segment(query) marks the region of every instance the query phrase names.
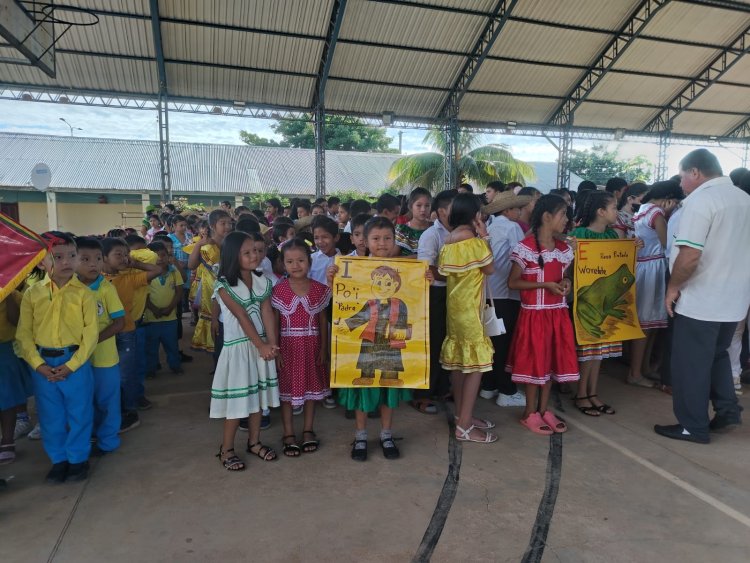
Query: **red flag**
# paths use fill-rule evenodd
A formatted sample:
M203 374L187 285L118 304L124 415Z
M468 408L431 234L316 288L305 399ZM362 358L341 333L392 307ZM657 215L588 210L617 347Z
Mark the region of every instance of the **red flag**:
M39 235L16 222L0 212L0 249L2 249L2 257L0 261L0 301L4 300L12 291L18 287L34 268L46 256L48 245Z

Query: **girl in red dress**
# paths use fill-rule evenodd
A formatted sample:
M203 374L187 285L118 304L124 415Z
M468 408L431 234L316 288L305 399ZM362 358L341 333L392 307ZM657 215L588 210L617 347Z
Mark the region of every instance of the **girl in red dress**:
M579 380L578 364L573 330L565 298L572 286L570 279L564 277L565 270L573 261L574 256L571 247L560 239L564 233L567 222L567 204L558 195L545 195L538 200L531 216L531 234L519 243L511 254L512 267L508 282L508 288L520 290L521 309L514 333L506 369L511 373L513 382L526 384L526 408L520 423L533 432L544 435L565 432L567 428L548 407L552 380L559 382L570 382Z
M283 453L289 457L298 457L302 451L309 453L316 451L319 443L313 428L316 401L320 401L330 394L327 372L328 335L326 309L331 297L330 287L308 278L311 261L310 248L303 239L296 238L283 243L280 251L288 278L281 281L273 288L272 305L276 312L280 334L280 355L277 359L279 386L284 434L283 439ZM293 422L292 408L304 405L304 422L301 448L297 443Z

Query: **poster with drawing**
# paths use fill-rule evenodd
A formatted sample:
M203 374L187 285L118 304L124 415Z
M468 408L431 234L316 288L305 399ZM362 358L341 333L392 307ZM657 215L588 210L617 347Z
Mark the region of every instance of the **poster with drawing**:
M581 344L598 344L643 338L644 336L639 324L636 308L635 281L635 272L637 253L634 240L618 239L614 240L579 240L575 251L574 296L574 323L577 340Z
M421 389L429 389L429 283L425 278L427 262L408 259L377 259L337 256L335 262L339 269L334 281L333 290L331 387L399 387Z

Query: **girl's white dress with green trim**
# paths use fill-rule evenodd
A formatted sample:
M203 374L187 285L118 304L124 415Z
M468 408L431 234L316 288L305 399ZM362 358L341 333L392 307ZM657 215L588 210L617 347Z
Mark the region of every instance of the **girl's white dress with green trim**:
M260 336L265 340L266 335L261 315L261 303L271 297L272 283L267 277L252 273L252 291L240 279L237 286L229 286L225 280L217 280L215 287L215 297L221 308L224 328L224 342L214 375L211 392L210 418L240 419L266 408L279 407L279 390L275 362L262 360L257 349L245 334L239 323L218 295L219 289L225 289L234 300L244 307Z

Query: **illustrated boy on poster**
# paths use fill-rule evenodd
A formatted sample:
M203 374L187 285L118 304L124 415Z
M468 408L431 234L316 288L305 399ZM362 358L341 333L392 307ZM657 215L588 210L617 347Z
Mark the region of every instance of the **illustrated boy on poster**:
M403 380L399 378L399 374L404 371L401 350L406 347L406 340L411 339L412 329L408 321L408 312L405 303L394 296L401 288L401 279L399 273L393 267L383 265L373 270L371 274L373 299L368 300L359 312L344 321L345 325L339 324L336 329L341 333L366 325L360 336L362 341L356 368L361 371L361 376L353 380L353 385L374 385L376 369L381 372L380 386L403 386Z

